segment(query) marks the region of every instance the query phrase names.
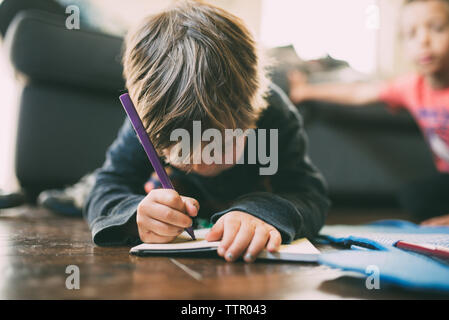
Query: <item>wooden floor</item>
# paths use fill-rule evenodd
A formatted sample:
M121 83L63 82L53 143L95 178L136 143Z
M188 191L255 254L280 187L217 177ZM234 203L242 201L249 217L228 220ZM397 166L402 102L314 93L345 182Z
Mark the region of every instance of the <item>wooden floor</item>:
M22 207L0 211L0 299L277 299L358 299L447 298L449 297L420 293L407 292L396 288L382 288L378 290L366 290L364 277L357 278L338 270L314 264L298 263L260 262L249 264L242 262L228 263L219 258L197 258L137 257L128 254L129 247L104 248L93 245L87 225L82 219L61 217L42 209ZM391 213L365 212L345 211L329 215L329 223L359 223L386 217L404 218ZM80 290L70 290L66 288L66 268L70 265L77 265L80 273ZM321 246L322 251L336 250L334 248Z

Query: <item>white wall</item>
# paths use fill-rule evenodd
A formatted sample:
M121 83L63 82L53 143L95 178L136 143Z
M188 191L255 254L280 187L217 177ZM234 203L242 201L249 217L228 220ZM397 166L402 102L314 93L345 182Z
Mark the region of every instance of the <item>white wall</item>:
M108 19L102 19L101 23L108 23L111 30L114 30L115 26L111 24L115 21L128 28L139 21L147 15L160 11L176 1L177 0L125 0L92 0L91 3L94 8L98 8L102 15L106 15ZM257 35L260 29L260 19L262 7L262 0L209 0L208 2L229 11L244 20L251 32ZM71 0L60 0L69 2Z
M0 52L0 134L0 189L9 190L17 188L18 184L15 178L14 171L14 151L17 116L16 109L17 101L18 89L14 80L12 71L9 65L4 49L0 44L1 49Z
M412 68L411 63L405 58L402 46L401 46L399 38L399 21L403 0L378 0L381 11L381 26L379 34L379 44L378 48L379 66L379 73L384 77L391 77L396 76L409 70Z
M377 4L377 0L263 0L261 39L269 47L289 44L293 44L299 56L305 60L316 59L329 54L334 58L348 61L352 67L362 72L371 73L376 71L377 59L377 33L378 25L376 12L372 10Z

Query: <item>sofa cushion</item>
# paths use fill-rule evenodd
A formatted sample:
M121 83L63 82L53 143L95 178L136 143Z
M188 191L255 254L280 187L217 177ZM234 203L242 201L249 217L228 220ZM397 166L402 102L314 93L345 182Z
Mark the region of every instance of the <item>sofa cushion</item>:
M121 55L123 39L83 28L70 30L65 27L65 16L57 15L35 10L28 10L20 13L15 17L6 34L5 41L11 62L16 70L34 81L40 81L116 92L124 88L124 81L122 76Z
M58 187L73 183L85 174L101 166L104 161L107 148L113 141L126 115L121 105L117 95L100 93L92 90L70 88L63 86L57 86L31 82L26 85L21 93L15 163L17 177L22 187L32 196L43 189Z
M307 116L308 123L312 121L318 121L343 124L354 128L368 128L398 131L404 132L405 131L414 133L419 132L417 125L410 113L404 109L394 113L388 110L388 107L383 103L379 102L364 106L348 106L325 102L317 101L308 101L298 105L299 110Z

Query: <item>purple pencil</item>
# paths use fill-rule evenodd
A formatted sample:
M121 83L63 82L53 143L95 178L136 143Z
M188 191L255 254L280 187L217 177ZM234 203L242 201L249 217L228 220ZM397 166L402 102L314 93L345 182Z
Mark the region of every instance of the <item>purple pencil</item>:
M159 158L157 153L144 128L142 122L128 93L124 93L119 97L122 104L127 114L148 157L154 169L158 176L163 188L175 190ZM195 240L195 236L192 227L190 227L185 229L190 236Z

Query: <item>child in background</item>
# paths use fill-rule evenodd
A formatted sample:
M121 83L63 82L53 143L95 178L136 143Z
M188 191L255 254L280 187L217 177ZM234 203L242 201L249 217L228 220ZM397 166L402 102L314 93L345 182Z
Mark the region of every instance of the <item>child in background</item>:
M283 92L272 84L268 90L264 71L252 37L238 18L216 7L194 1L186 1L143 21L136 30L129 33L125 41L124 70L127 88L152 142L159 154L164 157L176 190L156 189L153 184L147 185L148 196L144 191L143 185L154 172L129 122L125 121L116 140L109 149L103 167L96 172L96 181L85 206L85 214L92 232L94 242L98 245L115 245L134 244L142 241L148 243L165 243L171 241L193 223L192 217L205 218L215 223L205 239L209 241L222 240L217 252L228 261L233 261L243 255L246 262L254 261L261 250L277 251L281 242L287 243L298 237L314 237L323 226L329 205L323 178L310 161L306 152L306 139L300 116ZM278 131L277 147L278 169L274 174L266 176L260 175L261 162L236 164L237 160L249 152L257 153L255 149L248 150L248 139L242 138L244 149L234 146L231 164L191 163L192 149L187 159L189 164L170 161L179 143L170 140L171 133L180 128L192 133L192 121L200 121L203 128L227 129L274 129ZM257 147L266 142L260 135Z
M416 73L401 77L390 82L350 84L334 84L312 85L307 84L303 75L297 71L289 74L291 100L296 103L306 100L320 100L356 106L362 106L371 102L380 101L386 102L392 109L405 108L410 112L422 130L432 150L436 166L440 174L434 177L409 185L402 194L401 201L406 210L419 217L435 217L422 223L428 225L449 225L449 0L406 0L401 17L401 35L405 49L416 67Z

